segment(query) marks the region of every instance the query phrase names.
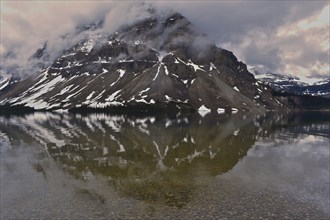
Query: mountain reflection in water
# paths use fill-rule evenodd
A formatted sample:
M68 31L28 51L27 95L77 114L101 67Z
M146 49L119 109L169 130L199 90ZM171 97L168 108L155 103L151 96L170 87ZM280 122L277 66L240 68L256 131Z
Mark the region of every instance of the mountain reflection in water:
M193 190L198 184L193 181L196 175L214 176L230 170L240 159L244 157L258 135L258 129L256 121L253 115L207 115L203 117L193 115L171 119L167 117L161 117L131 118L123 116L113 116L102 114L78 115L46 113L35 113L21 117L13 117L1 120L1 132L8 135L11 141L21 141L29 143L37 141L44 147L43 154L49 156L60 163L66 171L78 178L87 179L89 175L100 174L109 178L111 183L123 194L145 200L161 201L168 205L181 206L188 202ZM39 167L42 171L47 173L46 168Z
M122 116L116 116L104 114L89 114L85 115L35 112L37 113L20 116L0 117L0 139L12 149L21 147L27 144L40 146L38 157L41 162L43 158L53 158L62 169L79 180L87 181L94 176L102 176L122 196L148 202L163 204L172 207L182 208L193 199L195 190L204 186L209 179L231 170L238 162L244 158L251 147L258 141L271 141L273 145L294 142L304 135L309 134L329 138L329 113L288 114L280 113L269 113L262 115L256 115L252 113L242 113L230 115L224 114L208 114L203 117L197 114L177 116L173 118L161 115L146 117ZM36 161L32 166L37 172L42 173L45 178L52 174L43 163ZM104 203L105 198L101 195L90 192L81 188L78 193L89 194ZM277 144L274 140L280 140Z

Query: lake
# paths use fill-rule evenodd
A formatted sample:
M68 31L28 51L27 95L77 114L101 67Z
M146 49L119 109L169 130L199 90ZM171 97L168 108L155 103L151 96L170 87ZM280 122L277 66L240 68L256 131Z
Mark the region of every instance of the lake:
M0 157L1 161L0 176L0 202L1 219L250 219L330 219L330 213L330 152L330 112L314 112L298 113L270 112L263 114L248 113L226 114L207 114L203 116L196 114L141 116L108 115L99 113L91 114L81 114L37 112L24 115L0 116Z

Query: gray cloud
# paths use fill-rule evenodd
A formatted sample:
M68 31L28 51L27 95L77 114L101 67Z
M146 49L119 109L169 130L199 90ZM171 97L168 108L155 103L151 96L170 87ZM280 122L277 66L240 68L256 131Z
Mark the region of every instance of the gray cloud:
M201 2L179 2L174 5L169 6L167 2L159 3L159 6L172 7L186 16L197 26L206 33L214 38L216 42L221 43L226 42L230 42L234 43L243 38L246 33L253 29L259 28L265 31L270 31L276 29L278 26L294 22L315 13L319 12L327 3L319 1L309 2L279 1L227 1L219 2L211 1Z
M75 36L74 31L77 26L82 26L104 18L103 31L112 33L123 24L130 24L136 20L150 16L150 12L155 8L161 13L165 14L169 11L178 11L188 18L200 31L206 33L218 45L232 50L242 60L251 65L262 65L272 71L289 71L288 65L296 65L306 69L310 68L310 75L317 76L325 76L326 72L318 71L315 63L320 63L324 66L327 61L328 50L323 50L316 40L308 41L312 34L307 30L296 35L290 36L278 36L278 30L282 28L290 29L292 25L302 20L318 14L329 3L325 1L305 1L301 2L293 1L207 1L203 2L195 1L169 1L121 2L117 1L105 2L80 1L60 2L37 2L32 1L26 2L11 2L7 1L2 3L1 16L1 71L6 71L6 67L11 67L15 65L22 67L29 64L28 60L31 55L47 41L50 53L50 60L55 58L62 49L66 48L79 40L82 36ZM314 30L317 35L324 36L329 43L329 36L326 32L327 27L319 28ZM300 47L304 53L288 58L289 51L294 51ZM195 47L199 48L203 47L204 41L197 41ZM27 74L33 73L34 69L29 69ZM9 53L15 56L8 58Z
M244 49L244 53L243 53L246 58L245 59L246 62L251 65L261 65L266 66L269 70L270 71L275 71L279 68L283 68L283 62L279 54L279 49L272 47L263 48L258 46L255 42L253 42Z

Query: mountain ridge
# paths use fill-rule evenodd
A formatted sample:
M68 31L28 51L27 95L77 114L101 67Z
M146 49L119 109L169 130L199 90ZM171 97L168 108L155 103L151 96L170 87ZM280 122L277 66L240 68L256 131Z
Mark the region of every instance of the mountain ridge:
M287 97L273 96L270 86L259 83L248 70L246 65L238 60L232 52L219 48L203 34L196 31L193 26L185 17L178 13L174 13L166 17L160 18L152 16L131 25L121 27L112 34L102 33L91 35L65 51L49 66L42 72L17 83L11 90L0 93L0 106L23 106L32 108L36 110L54 110L95 109L123 109L128 108L146 111L151 108L155 109L188 110L198 110L202 112L229 112L258 110L290 110L290 105Z
M254 71L255 78L260 81L268 85L277 92L286 93L290 93L296 95L308 95L313 96L330 97L330 78L325 78L322 80L309 84L302 82L299 78L294 76L274 73L268 72L263 74L258 72L259 71Z

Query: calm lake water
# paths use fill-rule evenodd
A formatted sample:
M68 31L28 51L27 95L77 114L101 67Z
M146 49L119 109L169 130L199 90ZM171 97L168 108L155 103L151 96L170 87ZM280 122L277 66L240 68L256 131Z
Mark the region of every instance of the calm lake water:
M174 117L156 116L149 117L115 116L104 114L34 113L22 116L0 116L0 150L1 154L0 183L0 219L173 219L330 219L330 213L330 163L330 113L321 112L298 114L270 113L257 115L251 113L227 115L178 115Z

